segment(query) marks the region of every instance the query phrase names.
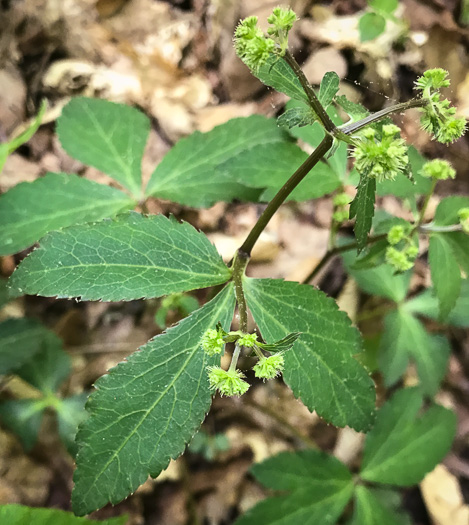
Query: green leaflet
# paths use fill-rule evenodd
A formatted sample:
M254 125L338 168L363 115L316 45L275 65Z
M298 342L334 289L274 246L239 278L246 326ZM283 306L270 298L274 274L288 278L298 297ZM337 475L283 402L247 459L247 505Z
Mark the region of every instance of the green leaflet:
M439 317L438 301L432 289L428 289L409 300L404 306L407 311L416 315L422 315L436 321ZM454 308L450 313L445 322L450 325L467 328L469 325L469 280L465 278L462 282L461 293Z
M198 207L207 207L218 201L230 201L236 198L243 200L257 200L259 192L242 186L232 178L229 161L259 145L269 145L273 152L279 143L288 142L288 135L278 127L275 120L258 115L248 117L233 119L206 133L196 132L186 138L180 140L166 155L154 171L148 184L145 194L172 200L186 205Z
M350 117L350 121L346 123L348 124L362 119L369 115L369 111L363 106L359 103L355 103L347 99L345 95L341 95L334 98L336 102Z
M342 255L347 271L354 279L362 290L369 294L387 298L397 303L401 302L405 299L409 285L411 276L411 271L398 274L387 264L382 264L373 268L359 269L354 269L354 265L357 259L355 254L350 251Z
M99 521L75 517L72 513L56 509L42 508L36 508L24 506L16 504L10 504L8 505L0 505L0 522L9 525L126 525L128 518L126 515Z
M308 125L312 125L316 120L316 116L314 115L309 107L302 105L299 107L293 107L288 109L281 115L277 119L278 125L289 129L295 127L303 127Z
M6 255L16 253L38 241L41 237L50 231L77 224L98 220L115 215L120 212L132 208L136 205L136 201L117 189L102 185L74 175L50 173L30 183L20 183L0 197L0 222L3 226L0 230L0 255Z
M280 496L272 497L259 503L236 521L236 525L296 525L300 523L306 525L334 525L353 494L353 483L351 473L339 460L322 452L313 450L304 450L295 453L285 452L268 459L262 463L253 466L252 471L257 480L267 487L275 490L288 491L288 493Z
M410 486L416 484L443 459L449 450L456 431L456 417L454 413L438 405L433 404L423 415L417 416L422 404L422 394L417 388L398 390L398 392L379 410L373 429L368 433L365 444L361 471L360 475L364 480L401 486Z
M395 384L401 377L406 370L409 360L413 359L416 363L422 390L427 394L431 396L436 393L445 374L450 353L450 347L446 338L430 335L422 324L410 313L404 308L400 308L387 314L384 319L384 332L381 340L378 358L379 365L388 386Z
M376 179L368 177L367 173L361 173L356 195L350 206L350 219L356 217L354 228L357 244L357 250L359 254L366 245L369 231L371 230L374 209L376 186Z
M440 319L445 320L454 307L461 291L461 274L458 262L452 252L451 246L448 242L445 234L432 234L430 237L429 254L429 262L433 286L439 302Z
M308 99L297 77L285 60L272 54L264 65L256 72L252 71L253 74L262 82L266 85L273 88L277 91L284 93L293 99L308 103Z
M318 98L323 107L327 108L332 102L339 89L339 83L340 81L338 75L334 72L327 72L324 76L321 81Z
M440 225L445 225L458 224L459 222L458 211L462 208L469 207L469 197L459 196L449 196L451 197L444 198L439 204L435 212L435 216L434 220L435 224Z
M87 413L85 410L85 403L88 397L88 393L82 393L60 400L60 401L55 408L58 422L58 432L61 439L70 454L74 457L77 451L77 447L75 442L75 438L78 427L87 417Z
M269 352L274 353L282 352L290 350L294 344L301 335L298 331L293 333L289 334L280 340L270 344L266 343L256 343L256 345L264 350Z
M284 380L292 389L296 397L301 399L310 410L316 410L318 414L338 427L348 425L358 430L367 430L373 422L375 398L374 385L366 370L358 362L354 356L362 351L358 330L352 327L350 321L344 312L339 311L335 301L311 286L278 280L245 278L246 300L254 318L266 342L273 342L292 332L301 332L301 336L292 348L285 355Z
M35 354L34 359L28 361L14 373L45 394L51 393L56 391L64 380L68 377L71 368L70 357L64 352L61 339L52 332L48 331L44 334L40 351Z
M385 13L390 14L394 12L397 8L399 3L398 0L367 0L370 7L378 11L381 11Z
M231 283L214 299L175 326L150 341L126 360L96 382L96 391L90 396L87 406L90 415L78 431L77 440L79 447L72 503L76 515L84 515L109 503L117 503L136 490L150 475L156 477L167 465L170 459L179 456L187 443L201 424L211 404L211 397L206 367L217 363L220 357L208 357L200 345L201 336L220 321L225 329L229 329L234 309L234 295Z
M69 155L83 163L94 167L109 175L126 188L138 199L142 197L141 184L141 162L150 130L150 121L144 114L132 107L103 100L80 97L72 99L64 108L62 113L57 122L57 133L62 146Z
M381 494L382 491L371 489L361 485L358 485L355 490L354 505L354 511L353 518L350 525L411 525L410 519L407 515L399 513L394 510L387 503L388 494Z
M48 332L45 327L35 320L26 318L19 319L8 319L0 323L0 375L10 373L15 371L39 352L42 346L42 342Z
M62 231L49 233L41 242L41 246L25 259L11 277L11 286L25 293L47 296L80 297L84 300L95 300L114 301L153 297L224 283L230 278L230 271L206 236L187 223L181 223L160 215L146 217L133 212L97 223L72 227Z
M272 145L261 145L254 147L244 154L219 166L222 171L230 172L231 176L238 182L244 185L259 188L267 188L262 192L261 200L269 202L300 165L307 159L308 155L293 143L284 142L272 147ZM328 165L320 161L289 196L287 200L301 201L320 197L334 190L340 185L340 181Z

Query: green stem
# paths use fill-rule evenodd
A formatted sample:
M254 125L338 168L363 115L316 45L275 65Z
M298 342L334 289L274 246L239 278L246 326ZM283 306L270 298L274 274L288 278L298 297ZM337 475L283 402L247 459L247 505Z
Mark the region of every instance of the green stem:
M424 99L416 99L394 105L371 114L356 122L342 125L338 129L345 134L348 135L352 134L370 124L380 120L389 115L402 112L411 108L423 107L428 105L428 101Z
M430 233L446 233L462 231L462 224L455 224L443 226L440 226L430 223L422 225L418 227L419 232L427 234Z
M256 242L272 217L280 206L315 165L316 165L332 146L333 140L330 135L326 135L315 150L295 172L269 203L254 226L238 252L240 252L249 257Z
M430 189L426 196L420 211L418 220L413 230L415 231L415 230L419 228L422 223L424 219L425 213L427 209L430 200L433 194L436 187L437 181L437 179L433 179L432 182Z
M318 274L331 259L337 255L344 252L352 250L357 248L357 241L352 241L352 242L339 246L333 248L327 251L323 257L320 261L308 276L303 280L303 284L307 284L318 275ZM367 241L367 245L373 244L381 240L386 239L387 234L383 234L375 236L369 237Z
M288 49L287 49L283 58L294 72L301 84L308 98L309 103L311 107L326 131L332 134L337 130L337 128L320 102L307 78L298 63Z

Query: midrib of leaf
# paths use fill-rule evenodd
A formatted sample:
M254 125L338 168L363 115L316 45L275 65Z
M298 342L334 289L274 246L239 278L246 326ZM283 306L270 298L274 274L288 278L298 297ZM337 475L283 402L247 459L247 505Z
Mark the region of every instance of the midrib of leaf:
M90 486L88 490L81 499L85 499L111 463L118 458L119 454L145 421L148 416L155 408L161 400L173 387L177 380L185 370L197 351L200 351L200 344L198 343L192 347L192 349L184 363L168 385L151 406L148 410L142 411L144 415L118 448L112 455L100 472L96 475L94 484ZM212 320L210 324L215 325L219 318L220 314L227 306L231 298L227 293L224 300L218 307L211 317ZM145 373L135 377L135 379L144 376L162 365L159 363L145 371ZM169 360L164 362L163 365L172 359L177 357L183 353L187 352L187 348L172 356ZM172 418L167 418L167 422L165 432L162 432L160 439L164 436L170 422ZM172 412L175 404L178 397L174 397ZM133 412L124 416L127 417L135 414L137 412Z
M439 430L439 426L435 426L429 428L425 433L421 433L417 438L413 437L412 439L408 439L405 445L396 453L379 462L374 468L367 467L364 472L365 476L364 477L365 479L369 477L370 472L376 475L376 471L380 472L384 467L395 462L400 463L399 457L405 453L409 449L418 448L421 441L427 441L427 436L431 436L433 432ZM376 454L374 457L377 458Z
M112 133L106 133L99 122L95 118L93 112L89 110L88 106L85 104L81 107L87 114L94 124L96 130L100 136L112 151L118 163L124 171L124 175L129 179L129 183L131 184L133 188L138 190L138 185L135 185L135 181L133 179L133 175L131 167L125 164L119 152L115 147L113 143L109 139ZM89 142L87 147L90 149L94 149L94 151L98 153L98 157L102 153L101 149L95 146L94 142ZM129 160L133 157L129 155Z
M315 358L322 363L325 368L329 371L329 375L335 377L344 387L347 392L350 392L350 390L338 374L327 365L319 354L314 353ZM284 325L268 311L264 310L268 317L276 324L284 330ZM337 343L335 340L325 337L323 334L307 332L309 334L319 338L327 342ZM340 409L340 404L335 393L333 382L331 380L331 385L334 395L335 407L343 414L345 413ZM263 289L262 293L278 302L279 302L291 307L291 304L281 300L276 296L266 293ZM362 415L366 415L366 412L354 401L353 392L351 392L350 398L352 402ZM304 343L300 337L297 343L301 345L309 351L309 347ZM254 298L252 294L250 296L250 301L256 302L258 306L262 304ZM298 360L297 355L293 352L295 359L301 367L301 364ZM296 309L306 311L306 309L296 306ZM312 379L308 377L308 382L312 385Z

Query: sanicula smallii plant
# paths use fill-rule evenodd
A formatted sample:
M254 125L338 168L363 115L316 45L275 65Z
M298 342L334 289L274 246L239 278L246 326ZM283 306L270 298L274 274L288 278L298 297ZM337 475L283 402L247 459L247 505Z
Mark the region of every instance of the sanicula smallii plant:
M416 82L417 98L373 113L337 94L340 80L334 72L326 73L316 94L288 47L288 34L298 17L290 8L274 8L266 35L258 26L256 16L240 21L233 40L237 54L261 81L291 97L293 103L277 121L290 130L279 129L275 120L258 115L234 119L205 134L195 133L177 143L156 167L147 184L142 184L141 162L151 126L146 116L131 107L83 97L70 100L58 121L57 132L62 146L72 157L111 176L125 191L67 174L49 174L31 183L19 185L0 197L0 219L8 226L0 231L0 254L15 254L39 241L40 246L22 261L9 280L15 293L109 301L124 301L172 296L164 308L194 289L213 288L212 299L150 341L99 379L87 403L88 419L79 427L72 504L75 513L82 516L109 503L118 504L150 476L156 477L185 447L200 427L215 395L242 396L249 390L253 377L265 382L280 376L307 408L334 425L369 433L370 446L364 453L360 477L367 482L407 486L417 483L445 456L454 435L454 414L436 405L422 415L423 396L432 397L438 389L449 350L442 338L430 336L415 315L419 306L405 304L409 275L419 253L419 236L429 237L429 263L437 305L427 309L443 321L454 309L462 288L461 268L468 274L469 199L458 197L443 200L430 223L425 213L438 181L456 176L449 162L437 159L412 166L412 155L390 116L415 107L420 111L422 128L445 145L463 135L466 125L439 91L449 85L446 70L430 69ZM398 279L400 286L381 286L376 293L394 302L396 308L384 319L382 374L389 387L401 380L410 358L417 362L422 390L405 389L376 414L376 390L368 369L356 358L364 351L360 334L334 300L308 283L339 253L351 274L357 264L366 270L379 268L379 279ZM253 248L274 214L287 199L307 200L333 193L333 210L328 251L304 282L249 278L246 273ZM199 208L234 199L269 202L227 266L204 233L172 217L132 212L137 206L146 211L146 199L156 197ZM355 490L351 471L333 458L310 450L280 458L276 468L282 472L307 465L311 472L329 473L333 483L317 483L312 487L295 472L293 478L305 483L289 504L278 498L282 513L291 503L296 522L335 524ZM412 201L413 221L393 217L373 225L376 192L382 187L406 187ZM426 452L405 459L419 463L396 473L381 470L376 443L393 436L393 445L415 443ZM324 133L309 156L292 142L293 128L320 124ZM354 199L348 194L347 149L359 178ZM366 483L356 487L357 509L362 498L374 509L379 504ZM355 240L336 239L344 222L354 219ZM311 504L332 500L341 502L311 519ZM253 372L240 368L238 361L243 352L253 358ZM222 369L220 359L226 347L233 348L230 364ZM351 119L339 125L334 104L340 106ZM271 523L255 511L245 524ZM345 259L352 249L362 255L352 264ZM306 510L304 516L296 514L299 498ZM401 451L390 448L388 456L394 461ZM257 329L248 330L248 310ZM396 325L405 332L399 339L393 335ZM279 481L273 489L291 490ZM231 330L237 306L237 330ZM299 166L286 182L292 165ZM408 345L417 337L423 345ZM280 168L280 181L271 181ZM411 427L418 416L420 425Z
M466 119L454 117L456 110L447 99L442 99L439 89L450 86L446 71L439 68L426 71L415 83L415 87L421 94L420 98L410 102L391 107L368 118L338 128L333 124L290 53L288 49L288 34L297 18L293 10L276 7L268 20L270 26L266 34L259 28L257 17L251 16L241 21L235 31L234 43L237 54L252 71L256 75L273 55L279 60L285 60L295 73L299 74L299 79L307 94L312 112L325 129L326 135L316 151L320 151L321 157L317 156L313 165L331 148L332 140L342 140L354 146L351 153L357 170L365 179L386 180L393 181L399 175L409 175L409 161L406 142L400 137L400 128L390 122L381 123L387 116L411 107L418 107L421 112L421 126L436 140L443 143L453 142L464 134L466 127ZM224 395L241 395L249 389L243 375L235 370L241 349L245 347L253 349L259 361L253 368L257 378L270 379L277 377L284 369L284 357L279 354L266 357L255 343L257 337L253 334L253 340L247 343L248 333L238 339L229 370L225 376L220 368L209 367L210 387ZM388 245L384 259L398 272L404 272L412 268L419 251L415 240L416 228L409 223L405 226L395 225L387 234ZM421 176L433 179L432 193L437 181L455 177L455 171L447 161L436 159L425 164L421 172ZM247 263L247 258L258 235L256 226L235 258L233 267L235 276ZM349 214L346 208L349 202L348 194L339 194L334 197L335 212L333 218L339 224L348 219ZM204 336L202 346L210 356L213 352L212 338L217 341L217 351L221 352L223 335L211 329ZM462 209L458 212L462 228L467 230L467 209ZM264 228L271 216L269 205L258 223ZM288 188L290 192L305 176L307 172L300 174ZM279 197L275 203L275 210L287 196L282 194L283 187ZM246 315L241 311L242 329L246 329ZM421 212L419 223L423 220L423 215L429 198L429 194ZM238 295L238 306L244 304Z

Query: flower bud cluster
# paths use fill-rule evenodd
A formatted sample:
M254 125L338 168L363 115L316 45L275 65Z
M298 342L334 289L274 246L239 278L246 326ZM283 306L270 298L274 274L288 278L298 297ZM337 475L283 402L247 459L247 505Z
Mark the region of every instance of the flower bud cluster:
M218 324L217 329L210 329L206 331L201 340L201 345L205 352L211 356L221 353L226 342L236 342L236 345L254 349L259 358L258 362L253 368L256 377L266 380L275 378L284 370L284 361L283 352L276 353L267 357L261 353L260 347L266 344L258 342L256 333L251 334L238 331L226 332ZM244 380L245 376L241 371L230 369L226 371L217 366L208 367L208 377L211 390L217 390L221 395L230 396L238 396L244 394L249 388L249 384Z
M385 256L386 262L392 266L397 272L403 272L411 269L418 254L418 248L409 233L411 228L410 224L405 225L399 224L392 227L387 234L387 240L390 246L386 250ZM401 248L396 247L400 244Z
M449 162L445 160L439 159L434 159L434 160L427 162L424 164L420 173L423 177L436 179L437 180L445 180L449 178L454 179L456 174L456 172Z
M268 36L266 36L257 24L259 19L254 15L245 19L240 22L235 31L234 38L234 42L236 53L251 70L256 71L265 64L271 54L275 54L279 56L284 55L288 45L288 34L297 18L297 15L290 9L286 9L277 7L269 17L268 21L271 26L268 30Z
M464 232L469 235L469 207L465 207L467 208L462 208L458 211L458 215L460 223L462 227L463 232Z
M409 162L406 143L400 136L400 128L392 124L386 124L382 126L381 133L372 128L366 128L363 132L357 145L353 150L352 155L355 159L355 167L359 173L367 173L369 177L375 178L379 181L390 180L394 180L398 174L405 174Z
M450 86L450 82L447 78L448 72L441 68L437 68L426 71L415 83L415 88L422 92L422 98L426 99L428 103L423 107L418 109L422 112L421 121L422 128L429 133L438 141L442 143L450 143L458 139L464 134L466 127L466 120L463 118L455 118L456 109L450 105L449 100L441 98L440 89Z

